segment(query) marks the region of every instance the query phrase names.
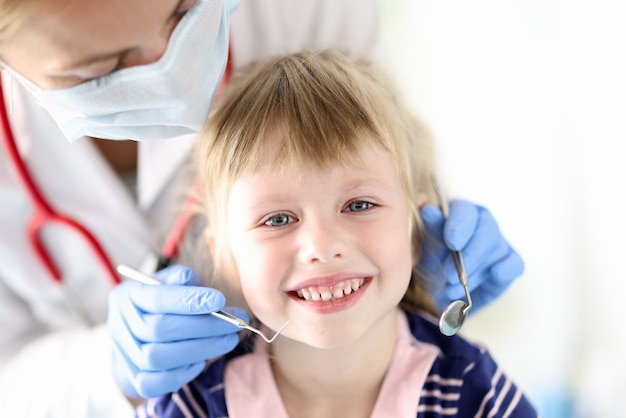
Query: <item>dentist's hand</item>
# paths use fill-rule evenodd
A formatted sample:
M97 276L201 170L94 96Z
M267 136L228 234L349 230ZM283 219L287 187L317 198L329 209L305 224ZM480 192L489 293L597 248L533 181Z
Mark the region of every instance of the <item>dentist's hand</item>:
M433 278L445 277L445 287L439 283L432 283L431 292L440 313L453 300L460 299L465 300L465 293L459 282L458 276L450 250L462 251L466 269L469 277L469 286L473 303L472 313L493 301L503 293L513 281L523 273L524 263L520 256L509 244L502 235L495 220L489 211L485 208L463 200L453 200L450 204L449 215L445 223L441 210L431 205L426 205L420 210L426 231L420 265Z
M208 314L224 307L225 297L215 289L197 286L199 281L192 269L176 265L160 271L154 276L165 285L147 285L130 280L124 282L113 289L109 297L109 312L107 327L114 343L113 356L114 378L127 396L149 398L178 390L201 372L206 360L230 352L238 343L238 328ZM249 315L242 309L229 309L231 312L247 321Z

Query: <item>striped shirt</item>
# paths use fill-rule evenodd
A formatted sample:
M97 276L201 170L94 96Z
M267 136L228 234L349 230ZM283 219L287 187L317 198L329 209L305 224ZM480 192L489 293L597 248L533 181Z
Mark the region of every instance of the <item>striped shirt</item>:
M403 323L407 333L406 346L419 355L414 355L412 360L419 359L422 364L410 363L411 358L404 356L400 357L410 369L405 376L397 373L398 367L391 366L389 374L394 374L391 385L384 383L379 396L388 398L386 404L378 405L372 416L396 417L400 416L424 418L471 417L497 418L504 417L539 417L529 401L511 380L507 377L489 354L485 348L469 342L460 336L446 337L440 333L434 318L421 313L407 312ZM175 393L149 400L136 411L136 417L229 418L224 387L225 374L232 364L252 356L254 349L251 343L243 343L231 353L208 363L204 371L193 381ZM280 417L287 416L281 405L277 405L275 398L272 408L259 408L259 404L269 405L268 396L257 396L253 417ZM415 392L394 390L393 385L410 383L415 386ZM408 408L392 408L408 412L384 413L390 410L389 405L409 402ZM256 369L249 373L251 383L258 376L271 374L262 370L258 374ZM390 394L402 393L403 399L389 399ZM250 392L254 394L270 385L260 385ZM412 372L420 367L425 369L421 377ZM278 394L274 397L280 402ZM435 353L430 356L423 353ZM385 392L387 385L391 387Z

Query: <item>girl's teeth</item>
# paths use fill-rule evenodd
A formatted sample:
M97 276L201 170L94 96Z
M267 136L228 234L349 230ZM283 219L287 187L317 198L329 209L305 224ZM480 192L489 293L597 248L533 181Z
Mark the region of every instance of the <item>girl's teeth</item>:
M325 286L304 288L296 291L297 295L302 299L309 301L330 301L340 299L359 289L364 283L366 279L360 278L362 279L353 279L339 283L332 287Z

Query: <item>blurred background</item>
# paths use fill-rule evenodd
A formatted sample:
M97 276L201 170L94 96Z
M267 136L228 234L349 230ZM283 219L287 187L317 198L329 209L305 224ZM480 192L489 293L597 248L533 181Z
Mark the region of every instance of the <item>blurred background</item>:
M466 337L485 343L505 371L524 389L545 417L626 417L626 333L624 329L626 279L623 266L626 259L626 162L626 6L621 1L543 0L446 0L384 0L383 5L387 37L392 47L392 64L414 108L430 128L439 145L443 179L451 195L484 204L495 215L504 234L527 262L525 273L498 302L472 316L462 331Z

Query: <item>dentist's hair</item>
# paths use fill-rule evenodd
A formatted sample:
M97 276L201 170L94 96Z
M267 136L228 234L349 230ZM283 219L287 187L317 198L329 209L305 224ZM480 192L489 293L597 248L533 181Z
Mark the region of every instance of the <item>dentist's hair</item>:
M37 3L36 1L28 0L0 0L0 52L3 43L9 41L21 27L25 24L28 17L36 9Z
M261 164L267 164L267 135L279 136L279 143L271 143L276 157L270 162L276 170L286 167L300 167L306 162L325 168L338 164L357 164L364 150L377 147L389 153L397 169L411 213L410 226L415 252L418 257L423 234L419 214L418 195L425 194L431 204L437 202L431 179L435 168L435 156L433 143L428 133L400 99L398 92L385 74L370 63L352 60L335 50L318 53L301 53L259 61L236 73L199 138L196 155L196 165L203 184L203 197L213 249L215 286L220 288L219 279L237 274L225 236L226 206L231 185L243 174L253 171ZM415 270L403 302L407 305L434 313L434 305L424 286L424 276ZM228 287L239 285L229 282Z

